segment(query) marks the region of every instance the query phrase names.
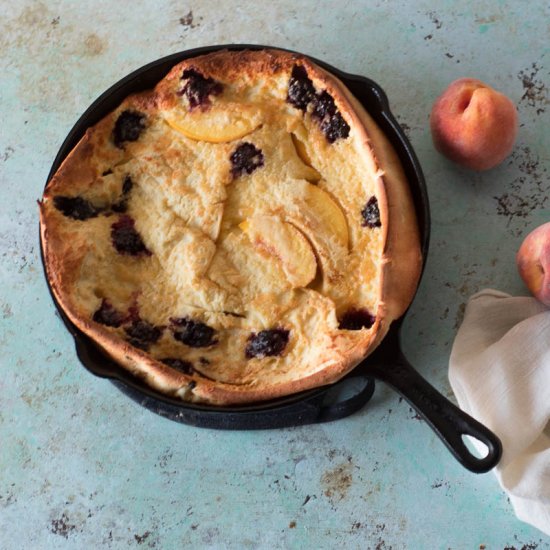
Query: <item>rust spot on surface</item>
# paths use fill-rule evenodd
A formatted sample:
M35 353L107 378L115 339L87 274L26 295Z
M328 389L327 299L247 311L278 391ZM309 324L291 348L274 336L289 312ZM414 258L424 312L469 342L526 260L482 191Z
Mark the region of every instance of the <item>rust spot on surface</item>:
M146 541L151 534L150 531L145 531L142 535L134 534L134 538L138 544L141 544Z
M50 524L50 531L54 534L62 536L67 539L70 533L76 530L76 525L70 523L67 515L64 511L60 518L53 519Z
M540 161L538 154L526 146L516 149L510 156L509 165L515 165L520 173L513 181L509 183L505 192L500 195L492 197L497 201L497 214L508 219L508 227L515 221L528 218L531 213L546 207L550 186L547 175L547 169ZM517 227L512 229L512 233L517 236L521 235L522 229Z
M430 11L427 15L428 15L431 21L435 26L435 27L438 31L442 26L443 24L439 19L434 11Z
M524 102L530 107L534 108L537 115L544 113L546 108L546 105L550 103L547 90L544 82L536 77L541 68L535 61L531 66L531 67L521 71L518 73L518 77L521 81L524 89L524 93L519 102Z
M499 19L499 15L494 14L496 15L492 15L485 17L476 17L475 22L478 24L489 24L497 22Z
M180 18L179 21L180 25L184 27L185 30L192 29L196 28L196 27L200 26L200 23L196 22L195 21L194 17L193 12L191 9L187 14ZM199 20L201 19L203 18L199 18Z
M12 146L7 146L4 151L0 156L0 160L4 162L11 158L15 150Z
M321 479L321 483L324 489L324 495L334 502L341 501L346 497L353 480L352 473L352 464L349 462L345 462L324 473Z
M6 507L17 502L17 499L14 493L10 492L6 494L0 494L0 507ZM13 488L14 484L12 484Z
M166 448L163 453L160 454L158 458L158 463L157 465L162 469L166 469L171 461L173 455L172 451L168 448Z
M10 304L6 303L4 303L1 308L2 314L2 318L5 319L9 318L13 316L13 313Z
M96 56L101 54L105 49L105 45L102 39L98 35L94 33L90 33L84 40L84 45L85 49L84 54L90 56Z
M7 21L5 27L8 31L0 35L0 49L3 51L10 47L24 47L27 51L31 50L32 54L39 53L39 49L43 50L44 38L49 39L51 31L55 30L57 23L52 17L53 13L49 10L47 5L41 2L35 2L30 6L26 7L18 16Z
M391 545L388 546L386 542L382 537L382 533L384 532L385 528L385 524L381 523L376 525L373 531L373 535L378 537L376 546L375 547L376 550L393 550Z
M44 22L45 16L48 10L47 6L44 3L40 2L25 8L16 21L23 26L33 27L33 26L42 24Z
M448 481L440 480L436 480L431 486L432 489L435 489L440 488L444 486L447 488L451 487Z

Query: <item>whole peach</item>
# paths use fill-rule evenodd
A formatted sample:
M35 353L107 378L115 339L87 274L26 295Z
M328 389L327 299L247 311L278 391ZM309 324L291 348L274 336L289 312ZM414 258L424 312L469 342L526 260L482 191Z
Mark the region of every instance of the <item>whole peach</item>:
M550 306L550 221L538 227L528 234L521 245L517 253L516 260L519 273L532 295L547 306Z
M479 80L471 78L462 78L451 83L433 105L430 118L432 137L436 149L449 159L461 165L474 170L487 170L499 164L510 154L516 139L518 127L518 119L516 107L509 98Z

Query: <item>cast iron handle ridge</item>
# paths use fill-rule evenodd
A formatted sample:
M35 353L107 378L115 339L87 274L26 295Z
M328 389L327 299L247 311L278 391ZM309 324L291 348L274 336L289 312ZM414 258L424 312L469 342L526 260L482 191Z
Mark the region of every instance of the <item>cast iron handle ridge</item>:
M368 372L392 387L407 400L435 432L457 460L466 468L475 473L484 473L489 471L499 462L502 452L502 445L498 437L486 427L456 406L439 392L414 369L399 350L396 358L390 364L382 364L378 362L369 366ZM479 458L470 451L462 439L464 435L472 436L488 447L488 453L484 458Z

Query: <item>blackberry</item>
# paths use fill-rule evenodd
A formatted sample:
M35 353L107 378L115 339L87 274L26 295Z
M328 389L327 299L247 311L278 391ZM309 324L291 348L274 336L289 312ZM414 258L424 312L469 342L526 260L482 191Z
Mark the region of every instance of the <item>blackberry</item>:
M76 220L83 221L98 216L102 209L95 206L89 201L80 196L70 197L58 195L53 198L55 208L61 212L65 216Z
M381 226L380 214L379 209L377 198L373 195L367 202L364 207L361 211L362 221L362 226L367 227L373 228Z
M315 98L315 89L312 82L308 77L306 69L302 66L295 65L293 68L289 82L286 101L295 107L305 112L309 103Z
M346 138L349 136L350 128L336 107L334 100L328 92L324 91L316 97L312 113L312 117L318 120L322 132L329 143L333 143L340 138Z
M336 108L334 100L330 94L325 90L315 97L314 106L312 112L312 116L320 121L322 121L325 117L329 117L333 116L336 112Z
M189 361L183 360L176 358L164 358L159 360L168 366L185 374L192 374L193 370L193 365Z
M210 105L210 96L220 95L223 90L223 85L211 78L204 77L203 75L194 69L186 69L182 74L181 80L187 80L179 94L186 96L189 102L190 110L200 107L204 107Z
M111 303L104 298L99 308L93 315L92 320L98 323L108 326L118 328L126 319L124 314L115 309Z
M128 342L132 345L143 350L148 350L150 346L158 340L162 333L162 329L153 325L145 320L139 319L133 321L131 325L124 328L125 332L129 337Z
M325 118L320 124L320 128L329 143L333 143L340 138L344 139L349 136L350 128L339 112L337 112L329 118Z
M230 159L232 165L231 172L232 176L235 178L243 174L250 174L258 168L264 165L264 155L260 149L256 148L254 144L248 142L244 142L237 147L235 151L231 154Z
M182 318L170 318L171 323L170 328L175 339L190 347L198 348L210 346L218 342L215 338L216 330L204 323L192 319L188 317Z
M111 225L111 237L113 245L119 253L133 256L144 255L151 255L151 253L146 247L141 237L134 227L135 223L131 216L123 215L119 217L118 221Z
M113 143L119 148L123 148L124 142L138 140L142 132L145 128L146 115L137 111L125 110L120 114L115 123L113 131Z
M280 329L270 329L266 330L263 330L257 333L252 333L248 339L245 354L246 358L260 358L268 356L278 356L284 351L289 339L290 330Z
M363 309L351 309L344 313L339 322L339 328L347 330L360 330L364 328L367 329L371 328L375 322L376 317L370 313L367 309L361 308Z

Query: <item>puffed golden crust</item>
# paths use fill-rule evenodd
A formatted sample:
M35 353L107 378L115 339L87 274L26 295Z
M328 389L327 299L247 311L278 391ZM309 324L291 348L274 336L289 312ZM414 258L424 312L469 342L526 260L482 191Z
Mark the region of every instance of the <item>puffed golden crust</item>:
M42 247L48 280L56 300L71 321L115 361L158 391L188 401L224 405L254 402L275 398L337 381L378 346L393 320L401 316L414 296L422 264L417 223L409 188L398 158L387 139L343 83L301 55L274 50L232 52L224 50L178 63L153 90L128 97L117 109L87 131L48 184L39 205Z

